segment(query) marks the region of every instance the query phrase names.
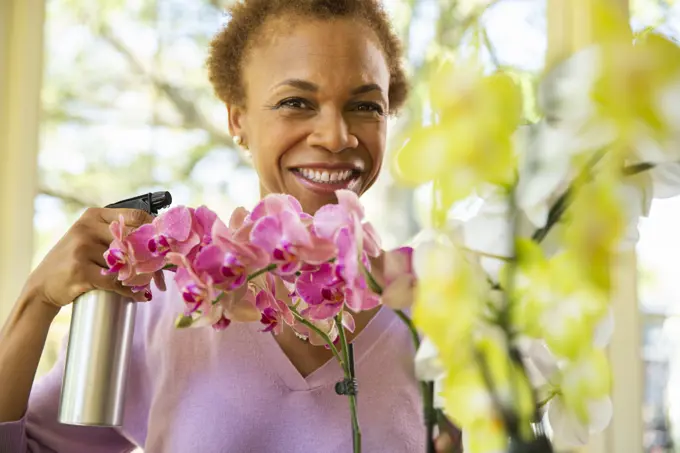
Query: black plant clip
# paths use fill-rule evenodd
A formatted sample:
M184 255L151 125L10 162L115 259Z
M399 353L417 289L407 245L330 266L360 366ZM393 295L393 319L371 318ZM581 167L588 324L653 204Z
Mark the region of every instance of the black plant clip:
M358 393L358 383L355 376L354 358L353 349L353 345L354 344L350 343L347 350L348 354L348 360L349 372L350 378L346 378L341 381L336 383L335 388L336 394L341 395L349 395L356 396Z
M341 395L357 395L358 391L358 384L356 379L344 379L344 380L336 383L335 388L336 394Z

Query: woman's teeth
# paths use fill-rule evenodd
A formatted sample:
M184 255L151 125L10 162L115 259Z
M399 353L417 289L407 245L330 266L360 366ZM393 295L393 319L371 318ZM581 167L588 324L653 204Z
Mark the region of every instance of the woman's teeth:
M319 183L338 183L349 180L353 175L353 170L329 171L325 170L321 171L303 168L298 170L299 174L308 180Z

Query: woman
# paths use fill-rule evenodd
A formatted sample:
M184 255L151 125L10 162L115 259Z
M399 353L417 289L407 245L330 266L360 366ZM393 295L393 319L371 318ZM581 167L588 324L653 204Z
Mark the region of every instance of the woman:
M351 431L347 399L335 394L333 385L344 377L328 350L301 341L290 328L277 336L260 333L259 323L234 325L222 333L210 329L174 330L173 318L183 305L175 288L153 292L154 301L139 305L123 427L119 429L65 426L57 423L57 412L64 357L35 387L32 383L49 326L59 310L84 292L96 288L116 291L140 302L152 299L152 293L135 294L99 272L105 265L102 255L111 240L108 225L122 213L128 225L137 226L153 220L143 212L128 210L90 209L78 220L30 276L2 333L0 344L0 453L42 452L87 453L129 451L140 445L149 453L288 452L351 452ZM400 62L400 45L378 0L245 0L232 7L230 23L213 40L209 62L210 79L229 112L229 129L238 144L250 153L260 180L261 195L285 192L297 197L307 213L313 213L322 205L335 202L334 191L343 187L362 194L374 183L380 171L385 148L387 117L402 106L408 89ZM359 411L365 452L422 452L425 444L420 397L413 373L413 351L408 332L390 310L376 310L356 315L357 328L354 336L358 379L360 383Z

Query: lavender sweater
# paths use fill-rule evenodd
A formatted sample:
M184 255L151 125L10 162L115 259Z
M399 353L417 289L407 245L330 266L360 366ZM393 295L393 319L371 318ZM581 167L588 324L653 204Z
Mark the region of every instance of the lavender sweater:
M138 305L132 360L127 390L124 425L118 429L59 425L56 419L64 364L64 350L54 368L34 385L26 415L19 421L0 424L0 453L102 453L129 452L140 446L148 453L290 453L294 452L347 453L352 451L351 430L348 401L334 392L334 384L344 377L334 358L304 379L293 366L270 334L259 333L260 323L234 324L222 333L207 329L176 330L173 326L174 316L183 308L177 291L170 289L165 293L156 291L152 302ZM408 331L392 311L383 307L355 340L356 371L360 390L358 407L363 439L363 452L424 452L424 430L421 426L422 413L413 363L413 349Z

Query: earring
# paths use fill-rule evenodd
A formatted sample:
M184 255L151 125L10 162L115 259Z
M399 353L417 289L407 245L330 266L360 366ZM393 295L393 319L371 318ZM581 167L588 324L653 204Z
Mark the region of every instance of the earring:
M233 141L237 144L236 145L240 147L247 153L249 149L248 147L244 142L242 137L237 135L233 137Z

